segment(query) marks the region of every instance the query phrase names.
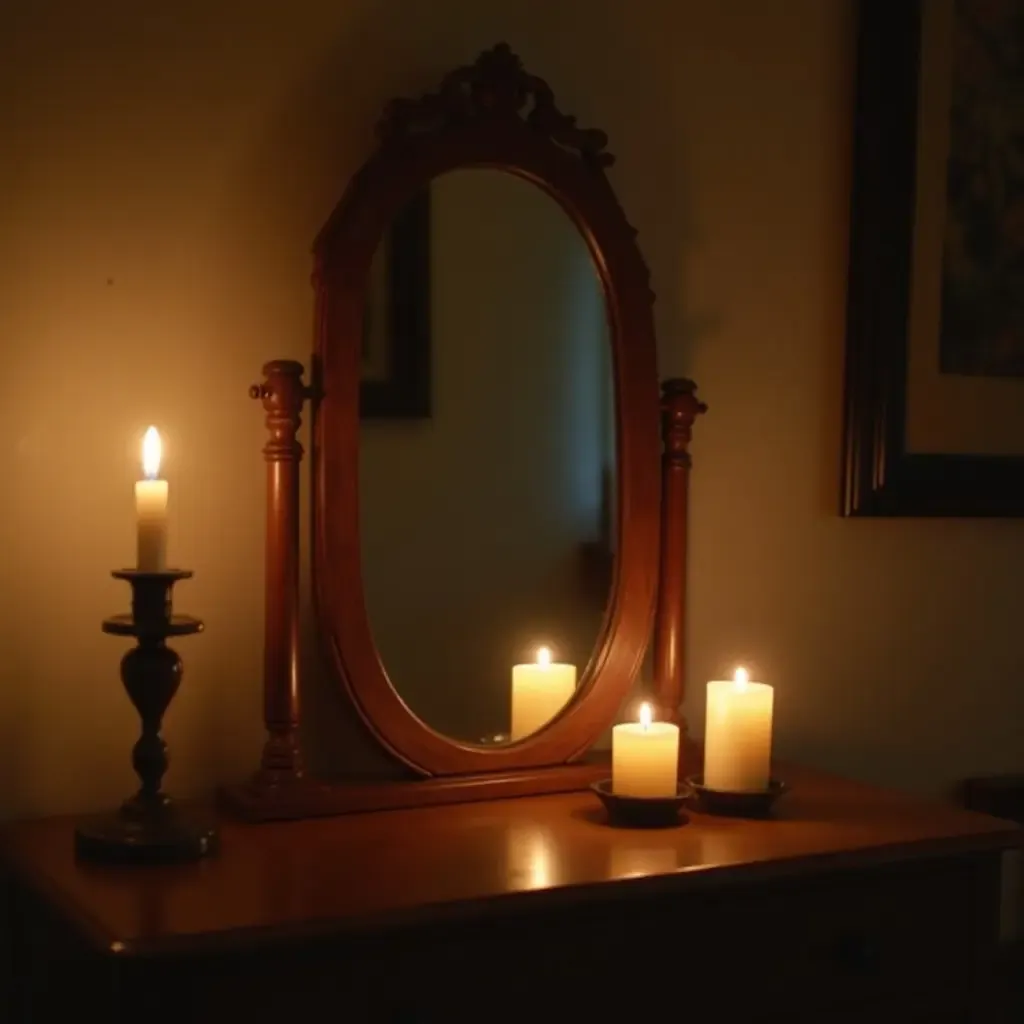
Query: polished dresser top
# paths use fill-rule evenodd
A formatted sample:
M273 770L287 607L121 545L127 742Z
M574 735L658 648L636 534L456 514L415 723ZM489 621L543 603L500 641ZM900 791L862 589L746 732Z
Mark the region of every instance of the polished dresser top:
M905 859L1021 846L1023 833L1011 823L792 766L780 769L792 789L777 805L773 821L745 821L692 814L688 826L666 830L628 830L608 828L594 795L588 792L255 825L223 821L221 852L202 862L174 866L108 867L76 862L73 850L74 818L55 818L7 825L0 835L6 866L16 880L39 892L99 948L123 954L158 954L183 949L238 947L271 940L399 925L506 908L553 907L593 898L596 892L636 895L840 867L868 867Z

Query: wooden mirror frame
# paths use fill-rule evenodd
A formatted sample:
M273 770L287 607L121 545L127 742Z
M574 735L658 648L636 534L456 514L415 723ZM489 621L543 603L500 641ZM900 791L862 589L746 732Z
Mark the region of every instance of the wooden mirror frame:
M604 173L613 161L604 132L576 127L575 119L559 112L548 84L528 73L503 43L445 77L439 90L416 100L398 100L388 105L377 129L378 149L357 173L315 241L316 347L312 388L303 385L301 364L282 360L265 366L266 381L250 390L267 409L268 515L264 710L268 734L260 769L249 784L227 790L228 805L249 819L293 817L580 788L609 770L578 760L613 723L637 676L654 630L654 700L661 718L678 722L683 692L682 664L689 443L693 419L705 410L689 380L667 381L659 404L652 289L635 236ZM413 713L392 686L374 642L363 594L359 533L359 359L366 291L373 254L403 206L430 181L448 170L489 167L521 176L546 191L565 210L585 238L604 290L610 326L615 386L618 500L617 545L605 621L575 699L548 725L523 741L503 746L472 745L438 734ZM319 631L342 691L377 744L406 769L407 782L332 783L307 778L299 744L298 640L298 469L303 451L295 438L305 400L313 398L313 581ZM659 415L664 451L659 479Z

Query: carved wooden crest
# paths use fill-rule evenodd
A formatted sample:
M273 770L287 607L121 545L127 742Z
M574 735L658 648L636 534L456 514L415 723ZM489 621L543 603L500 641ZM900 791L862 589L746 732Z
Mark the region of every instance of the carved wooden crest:
M530 126L564 149L575 154L588 166L599 169L611 166L616 158L605 149L608 139L603 130L578 128L575 117L560 112L547 82L526 72L520 59L504 42L481 54L473 64L460 67L444 77L438 90L416 99L397 99L388 104L377 126L377 137L383 144L399 137L428 132L442 132L449 127L484 118L521 118Z

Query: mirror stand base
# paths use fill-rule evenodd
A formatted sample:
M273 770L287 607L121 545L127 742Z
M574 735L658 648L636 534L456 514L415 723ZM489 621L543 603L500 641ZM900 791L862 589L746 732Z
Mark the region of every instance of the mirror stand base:
M364 781L330 781L306 777L281 785L266 785L256 781L224 788L219 793L221 807L231 816L249 822L323 817L363 812L480 801L584 790L609 774L609 763L607 757L600 760L512 771L382 782Z

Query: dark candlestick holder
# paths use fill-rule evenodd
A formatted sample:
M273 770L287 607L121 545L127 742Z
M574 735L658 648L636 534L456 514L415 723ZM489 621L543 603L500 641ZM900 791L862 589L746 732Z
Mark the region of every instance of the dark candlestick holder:
M788 790L785 781L773 778L769 780L767 788L762 791L727 791L710 789L703 784L703 774L697 774L689 777L687 781L692 788L697 809L711 815L741 818L758 819L771 817L775 802Z
M125 801L117 812L84 820L75 831L76 854L90 860L125 862L160 862L198 859L212 852L217 846L217 832L211 822L192 817L173 804L161 787L168 765L167 747L161 735L162 719L178 688L182 674L182 659L166 643L167 637L200 633L205 625L197 618L173 614L171 594L174 583L192 576L189 570L147 571L128 569L113 571L113 576L132 585L132 613L105 619L101 627L107 634L136 637L137 644L121 660L121 677L126 690L141 719L141 734L132 751L132 763L141 783L139 791Z
M606 811L609 825L621 828L666 828L683 826L690 820L682 809L691 792L688 785L677 786L676 794L656 797L639 797L617 794L613 791L611 778L590 784L590 788L598 797Z

